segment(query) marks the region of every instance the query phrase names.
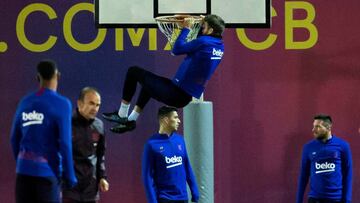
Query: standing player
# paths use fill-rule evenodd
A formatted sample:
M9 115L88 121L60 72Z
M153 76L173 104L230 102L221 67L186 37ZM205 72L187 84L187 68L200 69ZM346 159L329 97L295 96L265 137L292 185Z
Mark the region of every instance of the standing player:
M331 134L332 121L331 117L327 115L318 115L314 117L313 132L315 139L304 146L302 156L302 161L297 196L297 203L303 203L303 197L309 177L310 177L310 189L308 203L351 203L352 183L352 161L350 148L347 142Z
M185 106L191 101L192 97L200 98L205 88L207 82L211 77L221 60L224 52L224 47L222 39L222 35L225 27L225 23L219 16L213 15L207 15L204 19L202 27L202 35L190 42L186 42L186 38L190 30L192 19L185 19L182 26L183 28L176 41L173 48L172 53L176 55L186 54L187 55L178 69L176 74L172 80L162 77L156 75L139 67L130 67L127 72L123 89L123 95L120 107L118 111L111 113L104 113L103 116L107 120L119 123L119 124L111 128L111 132L122 133L135 129L136 125L136 121L139 115L149 100L153 98L170 106L181 108ZM142 88L134 110L128 115L131 100L136 90L137 83L141 84Z
M183 137L175 132L178 128L180 123L176 108L164 106L159 109L158 116L160 126L159 131L150 138L145 145L142 167L142 175L147 197L149 203L187 203L188 199L186 183L188 183L191 191L193 203L199 201L199 193L195 177L193 173L187 153L185 143Z
M65 184L70 187L74 186L77 181L74 172L72 155L71 132L71 104L69 100L56 92L60 73L58 71L54 62L50 61L41 61L37 67L37 77L40 83L40 88L39 90L24 97L18 106L15 116L11 132L11 141L14 157L16 160L16 203L47 202L60 202L60 180L64 177Z
M81 90L77 103L77 108L72 118L72 132L73 156L76 174L79 183L73 188L63 190L63 203L96 203L100 199L99 190L105 192L109 190L109 185L106 179L105 156L105 140L103 122L99 119L96 116L100 107L101 101L100 95L98 91L91 87L86 87Z

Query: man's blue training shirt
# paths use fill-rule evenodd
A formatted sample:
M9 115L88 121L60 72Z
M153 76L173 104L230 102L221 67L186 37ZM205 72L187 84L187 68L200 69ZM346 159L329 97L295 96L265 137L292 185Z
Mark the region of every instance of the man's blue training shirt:
M308 195L310 197L320 199L327 199L335 201L342 201L347 203L351 201L352 183L352 161L350 148L347 142L333 135L331 139L324 143L324 142L318 140L314 140L306 144L303 149L301 167L297 196L297 203L303 203L303 198L307 183L310 177L310 191Z
M176 85L193 97L200 98L202 93L203 93L207 82L211 77L218 66L220 62L223 57L224 51L224 45L222 39L220 38L208 35L203 35L189 42L186 42L186 38L190 30L186 28L183 28L176 41L173 46L172 53L176 55L186 54L187 55L181 64L172 81Z
M24 97L20 102L16 111L11 132L11 143L14 157L16 160L16 172L19 174L42 177L51 177L64 178L69 186L75 185L77 181L74 172L72 153L71 130L71 104L69 100L52 90L44 88L41 89Z
M183 137L174 132L170 136L163 134L154 134L147 142L144 149L142 165L142 176L148 201L150 203L157 203L157 198L162 198L170 200L188 200L188 197L186 183L189 185L192 197L192 201L197 202L199 198L199 193L195 177L191 167Z

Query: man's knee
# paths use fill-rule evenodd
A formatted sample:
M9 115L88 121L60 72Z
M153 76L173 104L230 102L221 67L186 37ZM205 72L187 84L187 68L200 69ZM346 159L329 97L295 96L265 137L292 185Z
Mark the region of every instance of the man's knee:
M128 79L135 80L138 82L143 83L144 79L148 73L149 72L144 69L138 66L133 66L129 67L126 78Z

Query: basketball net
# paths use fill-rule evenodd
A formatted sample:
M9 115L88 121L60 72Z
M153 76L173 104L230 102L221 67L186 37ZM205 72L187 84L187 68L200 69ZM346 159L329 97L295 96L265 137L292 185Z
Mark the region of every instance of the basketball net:
M182 28L181 25L185 18L192 18L193 20L192 26L190 27L190 31L186 39L186 41L190 41L196 38L199 31L201 27L202 22L202 18L200 16L180 15L175 15L173 16L164 16L156 17L155 19L161 32L166 36L170 45L172 49L175 42Z

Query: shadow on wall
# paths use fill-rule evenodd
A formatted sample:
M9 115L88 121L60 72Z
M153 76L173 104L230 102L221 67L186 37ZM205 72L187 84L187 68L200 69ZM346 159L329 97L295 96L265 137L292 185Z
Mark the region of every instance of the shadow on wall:
M266 178L261 178L265 172L263 165L263 147L264 128L259 120L255 116L255 85L256 81L253 79L255 76L255 69L247 69L246 74L239 70L234 73L237 81L241 82L239 93L240 103L241 105L238 106L240 114L235 116L235 114L230 126L231 139L229 143L231 143L230 148L231 158L231 165L235 167L230 170L230 175L231 179L228 188L231 188L231 198L226 202L266 202L264 194L259 193L259 188L265 188L268 181ZM239 137L241 137L241 142L239 142Z

